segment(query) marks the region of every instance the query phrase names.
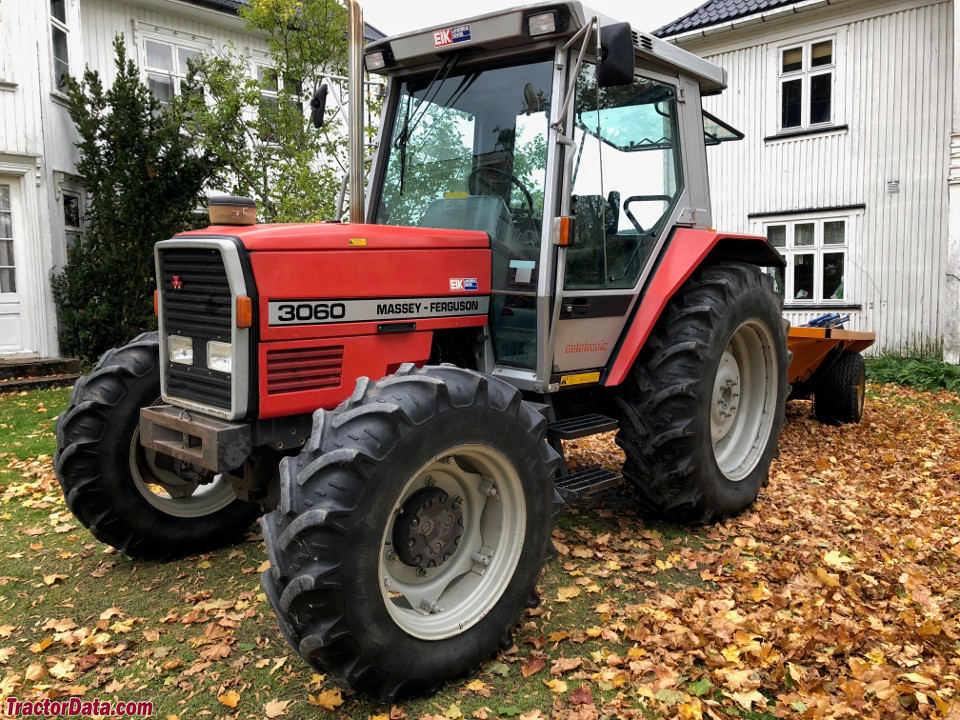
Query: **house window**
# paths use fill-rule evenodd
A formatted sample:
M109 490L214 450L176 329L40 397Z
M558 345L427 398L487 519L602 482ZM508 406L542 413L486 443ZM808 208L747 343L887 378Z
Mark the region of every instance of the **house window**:
M272 107L276 105L281 86L278 72L273 66L256 63L256 70L257 80L261 88L261 100L263 104ZM302 92L302 84L286 76L283 80L283 90L292 98L290 107L297 107L302 115L303 109L303 103L298 100Z
M13 231L11 193L11 186L6 184L0 184L0 294L17 292L13 242L14 244Z
M188 60L197 57L206 49L203 45L181 41L174 32L172 37L144 37L142 45L142 61L141 65L145 72L147 84L154 96L166 107L174 97L182 92L189 71Z
M69 75L67 9L66 4L68 0L50 0L51 41L52 47L53 75L53 84L56 91L65 92Z
M66 245L69 253L79 245L83 230L83 196L80 191L64 189L62 193L63 217Z
M848 232L850 225L847 218L832 217L821 219L806 219L787 222L777 222L766 225L766 235L770 243L784 255L787 261L786 270L776 272L777 290L784 294L786 303L809 304L849 303L845 285L847 263L846 259L849 242Z
M833 99L835 67L835 44L833 39L823 39L781 49L779 56L780 131L801 130L833 123Z

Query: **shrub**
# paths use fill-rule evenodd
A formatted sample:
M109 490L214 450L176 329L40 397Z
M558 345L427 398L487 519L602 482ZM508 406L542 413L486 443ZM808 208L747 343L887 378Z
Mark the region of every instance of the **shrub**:
M154 285L153 244L192 226L194 209L202 204L204 188L212 178L214 165L211 156L197 153L182 129L181 119L164 109L141 81L135 64L127 59L122 35L114 39L116 78L111 88L105 90L98 73L87 69L81 81L69 80L70 114L80 136L78 169L89 195L86 230L78 245L68 251L68 264L61 270L52 272L52 290L58 309L60 352L91 362L109 348L122 344L140 332L155 327L152 300Z
M879 356L866 359L866 371L868 379L882 383L891 382L910 386L929 391L944 389L960 393L960 366L943 362L940 357L932 353L917 351L909 351L903 355L886 353Z

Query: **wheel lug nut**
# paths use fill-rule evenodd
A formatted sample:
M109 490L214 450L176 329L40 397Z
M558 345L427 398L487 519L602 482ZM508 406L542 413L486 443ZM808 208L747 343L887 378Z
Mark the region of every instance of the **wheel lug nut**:
M417 568L416 572L416 576L419 577L425 577L427 574L426 570L422 568Z

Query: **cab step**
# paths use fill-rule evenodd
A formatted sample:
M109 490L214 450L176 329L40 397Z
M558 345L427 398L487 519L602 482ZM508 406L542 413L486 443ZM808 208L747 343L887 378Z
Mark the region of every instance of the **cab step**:
M600 492L621 485L623 478L619 473L602 467L598 467L559 477L555 481L555 487L565 501L572 501L586 499Z
M590 436L618 429L618 420L599 414L588 414L552 422L547 424L547 435L549 440L568 440Z

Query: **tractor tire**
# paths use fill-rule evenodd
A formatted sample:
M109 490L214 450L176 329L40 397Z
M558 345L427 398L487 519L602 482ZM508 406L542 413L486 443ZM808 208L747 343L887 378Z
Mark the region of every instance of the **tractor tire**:
M859 352L843 351L818 384L814 393L814 415L819 422L829 425L837 425L845 423L859 423L863 414L865 395L865 362Z
M753 265L729 262L700 268L670 300L639 355L617 400L622 416L617 442L627 455L622 474L635 485L643 513L678 524L709 524L737 514L755 502L761 487L767 483L770 463L777 451L778 435L783 423L789 359L781 298L773 289L772 278Z
M144 449L139 442L140 408L158 403L160 396L159 340L156 332L142 334L126 346L106 352L94 370L75 384L67 410L57 419L57 449L53 464L70 510L97 539L114 547L131 557L161 559L199 552L238 538L260 513L258 506L237 500L229 482L219 476L203 484L184 479L175 470L177 461Z
M352 396L333 411L315 411L311 437L299 456L281 461L281 500L278 509L263 518L263 533L270 564L261 581L286 639L307 662L339 683L389 702L398 696L433 692L443 681L467 673L498 649L510 646L513 630L525 609L539 604L536 586L544 563L555 554L551 539L552 521L563 505L552 484L560 459L545 440L545 419L522 399L518 390L496 379L449 365L419 369L409 364L377 383L361 377Z

